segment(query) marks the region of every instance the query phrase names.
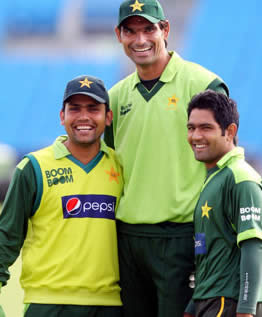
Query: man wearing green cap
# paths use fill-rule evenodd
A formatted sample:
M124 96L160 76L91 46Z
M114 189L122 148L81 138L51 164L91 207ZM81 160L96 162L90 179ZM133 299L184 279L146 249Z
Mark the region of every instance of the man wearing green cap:
M106 125L111 125L112 113L109 107L109 96L101 80L92 76L82 75L69 81L65 90L60 117L61 123L65 128L67 135L58 137L52 145L29 154L18 164L5 199L0 219L0 286L4 286L9 278L8 267L14 262L22 247L22 272L20 280L24 293L25 317L121 317L122 307L120 295L115 212L122 190L122 183L121 167L116 159L114 151L108 147L100 139Z
M217 75L196 64L184 60L174 52L167 51L167 43L170 27L160 4L157 0L126 0L120 5L118 25L114 30L127 56L136 64L136 71L115 85L110 91L110 104L114 114L111 129L106 130L105 137L107 144L114 147L123 169L124 177L124 189L117 212L119 240L120 277L125 316L176 317L183 316L183 312L188 300L192 294L189 278L194 270L193 213L205 175L205 165L195 161L193 153L187 142L187 105L193 95L208 88L228 94L228 87Z

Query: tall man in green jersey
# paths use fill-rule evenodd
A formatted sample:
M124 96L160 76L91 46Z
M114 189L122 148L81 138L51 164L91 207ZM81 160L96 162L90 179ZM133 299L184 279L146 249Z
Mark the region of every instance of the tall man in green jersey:
M109 108L109 97L102 80L84 74L69 81L65 90L60 117L61 123L65 128L67 135L58 137L52 145L31 153L24 158L17 166L6 197L0 219L0 278L1 286L5 285L9 277L8 267L14 262L22 247L22 272L20 280L24 293L24 303L26 304L25 317L121 317L122 305L120 297L119 276L115 212L122 190L122 179L121 168L112 149L106 146L100 138L106 126L111 123L112 113Z
M194 255L193 240L193 211L205 173L204 164L195 161L193 154L186 140L187 106L193 95L208 88L228 93L225 83L215 74L196 64L183 60L177 53L166 50L170 27L160 3L156 0L126 0L120 5L118 24L114 31L127 56L136 64L136 71L115 85L109 92L111 105L113 112L113 126L104 134L107 144L115 147L116 153L123 167L124 179L124 193L120 201L117 217L118 221L119 252L122 295L125 316L140 317L149 316L153 317L182 316L186 304L192 293L189 284L189 276L194 269L193 260Z
M225 95L209 90L195 96L189 104L188 111L188 140L193 150L196 160L204 162L207 170L207 176L201 190L201 194L196 206L194 217L196 274L195 287L193 298L196 308L195 317L211 317L216 316L229 317L233 316L242 317L262 316L262 308L261 303L257 304L262 298L262 180L260 175L245 161L243 148L237 146L236 138L239 122L239 117L236 103Z

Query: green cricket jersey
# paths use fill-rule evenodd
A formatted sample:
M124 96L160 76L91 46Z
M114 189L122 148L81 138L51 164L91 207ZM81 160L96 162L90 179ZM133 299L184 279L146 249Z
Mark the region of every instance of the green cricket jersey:
M196 280L196 286L193 299L197 300L210 298L220 296L224 296L238 300L240 289L240 272L241 244L250 239L262 239L262 190L261 177L244 159L244 152L242 148L236 147L219 161L216 166L208 171L208 176L203 186L194 214L195 238ZM257 296L259 299L258 291L252 291L253 286L250 278L250 284L248 287L248 278L243 286L244 290L244 300L241 299L243 305L248 302L250 296ZM257 262L262 263L262 258ZM261 252L256 256L261 256Z
M208 88L228 92L225 83L213 73L196 64L184 60L173 51L171 58L159 80L149 92L140 81L137 71L115 85L110 91L110 102L113 112L113 124L114 144L119 161L123 167L124 177L124 192L121 198L116 218L128 224L154 224L167 221L184 223L193 221L193 211L203 182L206 174L204 164L196 161L187 140L187 107L189 102L194 95ZM112 137L110 142L110 135L106 132L105 137L106 142L112 145Z

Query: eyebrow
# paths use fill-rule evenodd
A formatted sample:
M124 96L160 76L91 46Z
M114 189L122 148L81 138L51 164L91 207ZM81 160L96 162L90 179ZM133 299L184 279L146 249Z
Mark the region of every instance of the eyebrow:
M70 101L69 106L80 107L94 107L99 106L102 104L98 102L99 103L94 103L96 102L84 105L76 103L73 103L71 102Z
M122 25L123 30L133 31L131 30L133 29L125 25Z
M198 124L193 123L189 122L187 125L187 127L192 127L190 126L196 127L194 126L203 127L207 127L205 126L211 127L214 125L211 123L206 122Z

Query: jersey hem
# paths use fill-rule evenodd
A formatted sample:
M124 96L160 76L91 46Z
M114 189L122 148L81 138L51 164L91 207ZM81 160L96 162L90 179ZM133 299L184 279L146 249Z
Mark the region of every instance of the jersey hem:
M26 289L25 292L24 303L29 303L52 304L83 305L106 306L122 306L122 304L119 291L103 292L92 292L86 289L80 289L72 291L62 289L54 290L44 288L32 289Z

